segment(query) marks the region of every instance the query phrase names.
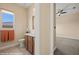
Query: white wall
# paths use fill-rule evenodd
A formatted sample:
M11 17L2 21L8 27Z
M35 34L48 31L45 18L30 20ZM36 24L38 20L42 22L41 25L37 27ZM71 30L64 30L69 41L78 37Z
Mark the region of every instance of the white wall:
M77 12L70 14L61 16L57 16L56 19L56 32L57 36L66 37L68 38L79 39L79 12Z

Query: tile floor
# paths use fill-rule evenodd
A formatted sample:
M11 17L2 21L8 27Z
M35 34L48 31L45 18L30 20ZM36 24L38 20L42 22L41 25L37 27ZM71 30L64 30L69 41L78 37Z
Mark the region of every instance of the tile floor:
M20 48L19 46L15 46L15 47L8 48L6 49L0 50L0 55L31 55L28 51L27 52L25 48Z

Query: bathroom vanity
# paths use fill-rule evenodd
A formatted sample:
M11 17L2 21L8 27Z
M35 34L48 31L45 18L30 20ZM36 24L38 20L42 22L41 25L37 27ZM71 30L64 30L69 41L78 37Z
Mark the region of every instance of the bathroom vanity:
M25 34L25 46L27 51L29 51L33 56L34 54L34 36L30 34Z
M14 30L0 30L1 40L1 42L6 42L15 40L14 39Z

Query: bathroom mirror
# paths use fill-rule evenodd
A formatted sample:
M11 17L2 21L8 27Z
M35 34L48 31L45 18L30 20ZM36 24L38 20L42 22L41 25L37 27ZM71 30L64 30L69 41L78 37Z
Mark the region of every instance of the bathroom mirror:
M34 16L32 16L32 28L34 31Z

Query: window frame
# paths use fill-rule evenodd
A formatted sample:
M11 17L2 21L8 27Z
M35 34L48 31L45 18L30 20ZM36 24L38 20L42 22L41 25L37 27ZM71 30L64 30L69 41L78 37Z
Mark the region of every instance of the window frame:
M2 8L0 8L0 14L3 14L2 10L9 11L7 12L13 13L13 27L11 28L6 28L8 27L4 28L2 25L2 17L0 17L0 21L1 25L0 28L2 29L8 29L6 30L11 29L15 29L15 13L12 11Z

